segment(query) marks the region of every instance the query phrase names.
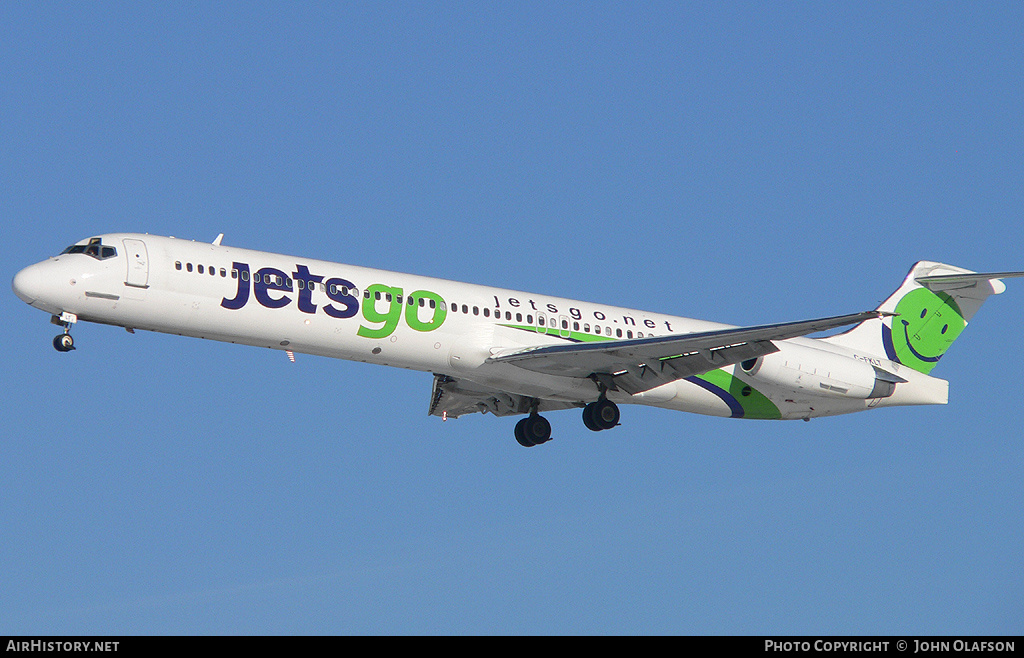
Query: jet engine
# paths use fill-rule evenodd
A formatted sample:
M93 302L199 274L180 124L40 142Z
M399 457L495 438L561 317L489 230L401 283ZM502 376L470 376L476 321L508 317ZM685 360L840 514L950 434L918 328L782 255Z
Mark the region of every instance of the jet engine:
M742 373L754 380L819 396L864 399L886 398L892 395L898 383L907 381L866 361L798 344L784 343L779 352L741 362L738 367Z

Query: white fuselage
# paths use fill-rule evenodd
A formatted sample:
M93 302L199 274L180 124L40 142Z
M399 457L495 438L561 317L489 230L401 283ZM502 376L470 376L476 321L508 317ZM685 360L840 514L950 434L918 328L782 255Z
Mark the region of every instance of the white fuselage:
M609 341L722 329L727 325L548 296L193 241L140 234L106 234L100 240L117 248L117 256L101 260L82 253L61 254L19 272L13 286L21 299L53 315L71 314L78 320L392 366L446 375L514 394L569 403L585 403L598 399L599 389L591 379L543 374L505 363L486 363L491 355L512 348L585 341ZM612 390L609 399L719 416L793 419L853 412L877 406L946 402L946 383L874 355L860 354L813 339L799 338L779 342L780 352L769 356L777 366L774 380L749 376L736 365L696 378L681 379L636 395ZM885 398L854 397L842 377L814 363L824 353L823 362L845 363L876 364L908 380Z

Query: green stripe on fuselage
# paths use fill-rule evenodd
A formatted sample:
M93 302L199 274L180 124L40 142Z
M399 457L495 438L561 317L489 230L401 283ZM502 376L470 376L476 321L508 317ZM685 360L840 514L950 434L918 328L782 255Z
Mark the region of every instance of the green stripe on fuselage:
M616 340L615 338L601 335L590 334L574 331L569 331L566 335L560 332L565 332L565 330L560 330L556 327L548 327L545 332L542 327L527 325L502 324L500 326L536 333L574 342L588 342L611 341Z
M781 419L781 412L775 404L763 394L736 377L722 369L718 369L696 376L722 389L734 397L744 410L744 418L757 419Z

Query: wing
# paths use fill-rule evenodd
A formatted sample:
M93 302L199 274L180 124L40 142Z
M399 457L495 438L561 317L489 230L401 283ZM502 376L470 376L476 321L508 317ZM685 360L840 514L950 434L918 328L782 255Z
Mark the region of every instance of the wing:
M504 416L531 413L531 404L538 403L537 412L566 409L576 407L571 403L549 400L536 400L520 395L480 386L472 382L456 379L445 375L435 374L428 415L454 418L471 413L491 413L497 416Z
M877 318L884 314L877 311L796 322L724 329L686 334L604 342L538 346L497 353L486 361L494 363L508 363L532 371L568 377L592 377L602 382L610 389L619 389L634 394L677 380L779 351L772 341L783 340Z

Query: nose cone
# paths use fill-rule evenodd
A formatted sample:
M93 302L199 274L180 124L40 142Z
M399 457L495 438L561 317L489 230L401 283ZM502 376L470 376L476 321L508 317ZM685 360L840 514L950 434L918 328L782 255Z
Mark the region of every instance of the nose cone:
M38 264L28 267L18 272L15 276L12 282L12 289L18 297L30 305L40 297L43 289L43 277Z

